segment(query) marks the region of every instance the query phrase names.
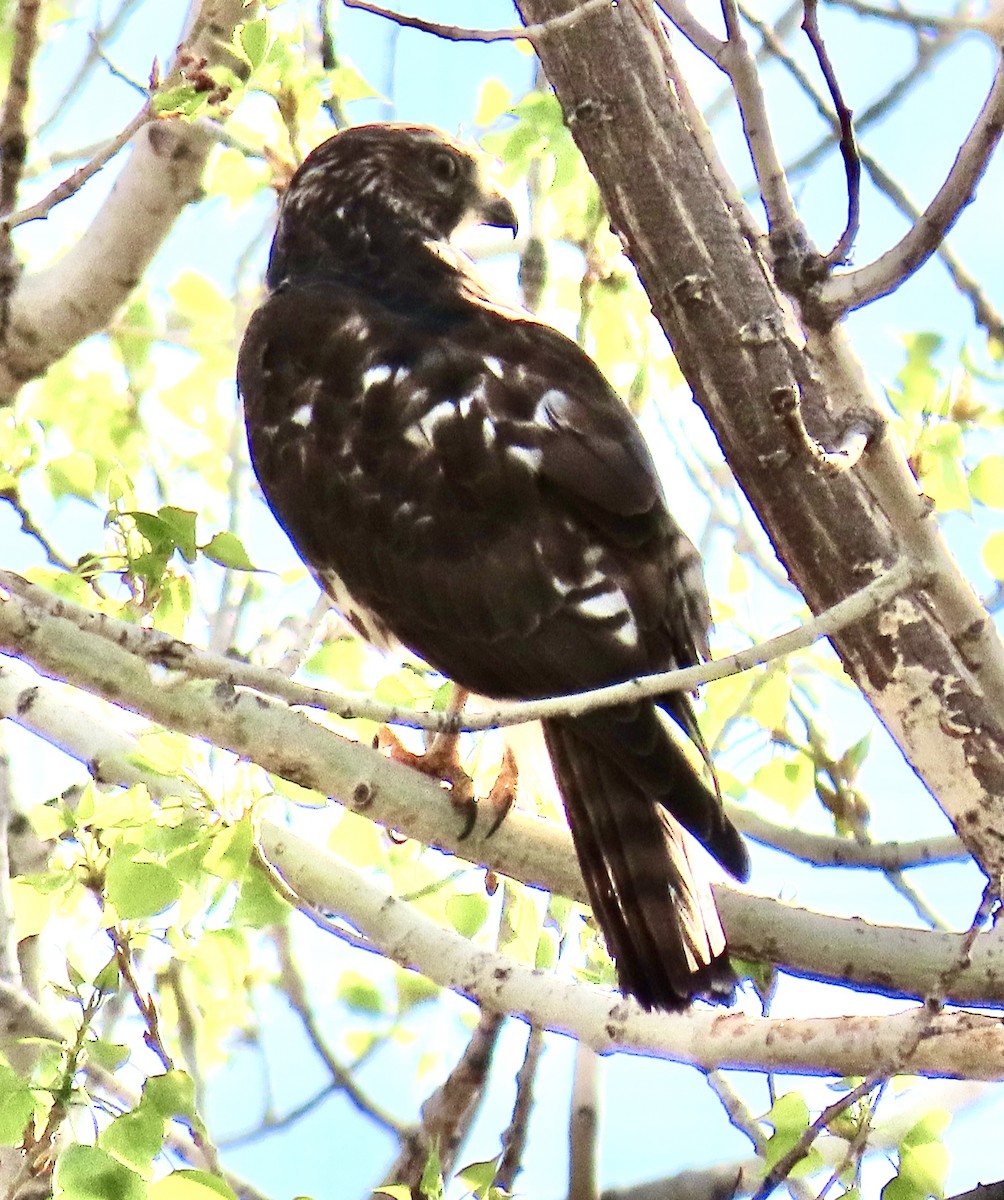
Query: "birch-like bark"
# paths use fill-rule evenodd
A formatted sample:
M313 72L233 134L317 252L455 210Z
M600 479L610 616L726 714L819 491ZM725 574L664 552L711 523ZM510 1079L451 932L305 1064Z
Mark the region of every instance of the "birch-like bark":
M160 120L143 126L133 139L129 158L107 199L83 234L52 266L21 276L10 297L6 333L0 349L0 406L10 403L24 382L38 376L83 339L105 328L135 287L184 207L197 197L212 138L203 127L180 120ZM210 65L234 62L229 48L235 26L245 16L246 0L201 0L193 5L184 43L195 55L205 56Z
M339 800L392 829L522 881L588 903L570 836L553 822L514 811L490 837L485 833L492 820L478 821L468 836L447 792L429 778L322 727L280 703L220 681L181 682L126 650L48 613L25 613L22 600L0 600L0 648L18 649L23 661L0 659L0 717L9 717L88 765L95 778L113 784L145 783L154 796L176 795L183 785L175 776L158 776L137 758L137 741L118 711L37 674L26 663L33 662L47 674L65 678L169 728L206 739L280 775ZM832 917L718 886L716 896L734 953L803 975L905 996L935 996L958 1003L1004 1004L1004 939L998 929L975 938L966 968L946 974L963 952L961 935L877 926L861 920Z

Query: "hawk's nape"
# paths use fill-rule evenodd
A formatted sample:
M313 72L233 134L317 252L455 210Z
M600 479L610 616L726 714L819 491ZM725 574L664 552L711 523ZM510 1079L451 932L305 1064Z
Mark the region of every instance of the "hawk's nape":
M577 344L492 294L449 238L468 221L516 228L512 206L489 184L478 153L426 126L376 125L346 129L318 147L296 172L282 202L267 275L268 296L249 323L237 367L254 466L268 502L299 552L348 619L374 642L400 642L468 690L501 699L528 699L573 692L697 662L706 655L710 614L697 552L669 514L651 457L630 412ZM721 925L691 836L740 879L749 873L744 844L678 739L682 730L708 758L687 696L676 694L579 717L547 720L543 728L593 909L616 964L622 989L648 1008L682 1009L696 996L727 1000L735 989Z

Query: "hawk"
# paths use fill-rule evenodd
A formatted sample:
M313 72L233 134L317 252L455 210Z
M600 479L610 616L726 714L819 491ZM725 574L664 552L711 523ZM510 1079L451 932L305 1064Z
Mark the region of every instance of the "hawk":
M237 369L253 465L268 503L300 554L342 613L375 644L402 644L463 688L500 700L530 699L570 693L694 663L707 656L710 613L699 556L669 513L650 453L629 410L578 344L492 293L450 238L465 223L517 228L513 206L491 185L482 156L432 128L397 123L348 127L317 147L296 171L282 199L266 277L268 296L248 324ZM708 758L687 695L672 693L575 717L544 720L543 731L593 909L615 963L621 988L647 1008L681 1009L696 996L729 1000L735 984L711 891L695 863L691 834L735 877L746 879L749 863L743 841L672 731L666 713Z

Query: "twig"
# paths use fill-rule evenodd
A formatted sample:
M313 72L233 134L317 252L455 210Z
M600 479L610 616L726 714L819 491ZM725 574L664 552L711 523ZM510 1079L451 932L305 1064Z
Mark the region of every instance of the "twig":
M136 1006L146 1026L144 1040L160 1060L166 1072L174 1070L173 1060L161 1035L159 1015L153 997L141 989L133 968L131 948L126 937L118 927L114 926L108 929L108 936L111 941L119 971L133 997Z
M824 135L816 144L788 163L785 168L790 180L813 168L824 153L839 143L839 123L835 114L799 64L786 50L770 26L759 20L752 12L743 9L744 19L761 34L763 51L776 57L812 101L823 120L832 127L832 132ZM930 78L931 68L936 60L955 44L957 33L941 33L935 38L918 38L914 62L875 99L856 114L854 122L858 135L893 109L915 85Z
M9 504L19 518L21 531L36 541L45 553L46 559L50 564L70 573L74 568L74 564L57 551L44 532L36 523L25 506L16 487L12 486L0 490L0 500Z
M293 955L288 923L280 923L271 929L271 937L277 952L280 973L278 985L301 1022L315 1052L324 1063L331 1077L333 1086L342 1091L356 1110L399 1140L407 1134L409 1128L365 1094L353 1078L352 1071L337 1060L329 1049L307 994L305 982Z
M817 0L805 0L802 27L811 44L827 85L838 118L840 131L840 149L845 168L848 199L848 213L845 228L834 247L823 259L830 266L845 262L856 237L860 221L860 160L857 152L851 111L844 101L837 77L824 43L818 22Z
M795 441L819 469L829 474L838 474L852 469L858 464L866 450L880 438L884 431L884 419L876 412L862 409L844 414L845 422L833 447L828 448L812 435L805 423L800 393L796 386L778 388L769 397L774 410L788 428Z
M104 148L87 163L69 176L37 202L0 220L0 232L10 230L22 224L47 217L52 208L72 196L119 152L143 126L154 119L150 107L146 104L118 135L105 144Z
M598 1169L598 1152L600 1091L598 1060L595 1051L580 1041L576 1046L569 1133L569 1200L599 1200Z
M327 1084L305 1100L280 1117L267 1117L254 1127L243 1132L220 1139L218 1144L221 1150L230 1150L244 1145L258 1143L264 1136L290 1128L305 1117L315 1111L322 1103L340 1090L340 1085L333 1081Z
M885 1075L869 1075L863 1082L823 1110L802 1134L795 1146L779 1159L767 1173L761 1185L751 1200L766 1200L779 1185L786 1180L791 1171L808 1153L818 1136L849 1107L880 1086L884 1079Z
M988 917L993 905L997 900L997 892L989 881L969 930L963 939L958 956L945 975L941 996L935 998L918 1011L917 1027L907 1035L901 1052L889 1069L873 1073L839 1100L827 1107L802 1135L797 1144L771 1168L752 1200L765 1200L807 1153L821 1132L852 1103L856 1102L880 1085L892 1072L892 1067L901 1072L909 1063L940 1009L941 999L968 963L970 950L978 932Z
M322 70L326 72L332 72L340 65L336 49L330 14L331 6L328 0L318 0L317 9L317 28L319 32L319 54ZM348 124L348 120L340 101L336 95L331 95L321 102L328 113L336 129L344 129Z
M169 987L173 996L176 1010L174 1024L185 1070L192 1080L196 1107L200 1111L205 1111L205 1079L200 1065L198 1051L198 1031L199 1015L193 1006L185 986L184 971L181 961L173 956L161 978L161 990Z
M803 8L801 0L790 0L790 2L769 27L775 38L780 42L799 26ZM703 106L702 111L706 122L709 126L725 111L729 111L734 100L731 87L725 86L711 102ZM762 41L754 55L754 61L759 68L769 57L769 51ZM740 13L748 20L747 12L740 3Z
M614 11L615 7L613 0L587 0L574 10L540 23L522 27L484 30L434 22L406 15L365 0L342 0L345 7L364 11L389 20L401 27L415 29L447 40L484 42L525 40L534 44L553 33L571 27L587 16L602 10Z
M831 4L845 8L863 17L880 19L895 24L902 24L919 31L931 30L956 32L982 29L989 23L972 16L966 17L938 15L927 13L915 13L904 7L887 8L867 3L862 0L828 0Z
M893 565L882 575L815 618L788 632L707 664L645 677L565 697L499 706L484 714L466 714L462 721L449 714L419 713L398 706L381 704L362 696L335 693L293 682L275 671L200 651L168 635L109 618L53 596L11 572L0 570L0 601L23 605L26 614L33 609L69 621L80 630L110 641L153 664L183 673L194 679L214 679L284 699L291 704L323 708L346 719L363 718L406 727L448 732L470 732L504 727L556 715L574 716L613 704L634 702L643 697L693 689L704 683L737 674L802 649L871 614L916 582L912 565L904 560Z
M38 22L41 0L18 0L13 26L13 41L7 89L0 118L0 215L11 211L15 204L27 150L24 117L29 98L30 71L38 46Z
M998 62L994 81L980 114L966 138L944 183L920 219L895 246L869 265L833 278L823 285L820 296L821 311L832 320L890 293L921 267L936 250L967 204L971 202L977 184L988 166L990 158L1004 131L1004 60Z
M719 1099L732 1125L750 1140L759 1159L763 1159L766 1153L767 1139L762 1128L745 1103L720 1070L706 1071L706 1080ZM789 1188L795 1200L814 1200L814 1193L802 1179L789 1180ZM741 1169L736 1174L733 1196L739 1194L743 1173Z
M16 1031L22 1039L47 1041L58 1045L66 1042L66 1031L55 1022L41 1005L22 990L0 982L0 1009L7 1031ZM85 1056L80 1064L90 1083L112 1098L122 1108L132 1110L140 1103L141 1095L123 1082L121 1077L99 1066L93 1057ZM165 1146L193 1165L203 1169L214 1169L204 1147L197 1144L189 1131L179 1127L177 1120L172 1120L166 1133ZM223 1171L221 1176L242 1200L268 1200L265 1195L229 1171Z
M512 1194L516 1179L522 1167L534 1097L534 1084L538 1067L545 1043L542 1031L531 1024L528 1036L523 1062L516 1077L516 1094L511 1121L502 1136L502 1154L494 1182L500 1188Z
M789 290L799 290L805 279L819 269L819 256L797 211L780 159L768 117L765 99L755 64L741 30L737 0L721 0L728 37L723 61L733 85L743 127L766 215L776 276L780 285Z
M404 1138L400 1155L387 1174L389 1182L407 1185L417 1192L431 1147L437 1146L443 1178L449 1178L460 1148L472 1125L485 1094L490 1066L503 1022L503 1014L494 1010L482 1010L467 1047L445 1082L431 1094L422 1107L422 1123L420 1128Z
M830 1178L819 1192L818 1200L824 1200L831 1187L840 1181L847 1167L853 1163L855 1167L856 1177L858 1184L862 1158L867 1149L873 1127L873 1119L876 1111L884 1096L887 1085L884 1081L877 1089L853 1136L849 1142L840 1162L833 1171Z
M948 270L956 287L973 304L975 320L992 336L1004 343L1004 317L993 307L979 283L963 266L945 241L935 251ZM921 43L915 63L886 93L858 115L856 122L859 132L886 112L914 83L929 77L929 68L936 54L942 54L954 41L954 33L933 43ZM768 48L813 102L820 116L836 130L840 128L836 116L796 60L790 55L769 26L746 8L742 7L743 18L761 35L763 47ZM861 162L875 185L913 225L921 223L923 213L902 188L884 169L873 156L859 146L858 151ZM789 178L799 174L813 165L821 153L840 139L836 131L787 167Z
M20 986L22 981L18 957L13 902L10 885L11 875L11 865L9 853L9 837L12 817L14 813L14 800L9 755L6 742L4 725L0 722L0 981L7 985Z
M657 0L657 5L670 23L677 29L702 53L721 70L727 72L722 60L727 45L716 37L695 18L684 0Z
M37 133L42 134L58 119L64 108L86 81L95 68L102 60L101 47L116 36L122 29L142 0L120 0L118 7L109 20L91 31L89 39L90 43L87 53L47 117L40 123Z

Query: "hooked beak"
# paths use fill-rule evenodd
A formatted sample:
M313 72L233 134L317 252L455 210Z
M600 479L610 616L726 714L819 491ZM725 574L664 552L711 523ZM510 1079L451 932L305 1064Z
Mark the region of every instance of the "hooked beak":
M508 199L498 191L489 188L485 190L476 211L480 223L486 225L510 230L515 238L518 230L518 224L516 214L512 205Z

